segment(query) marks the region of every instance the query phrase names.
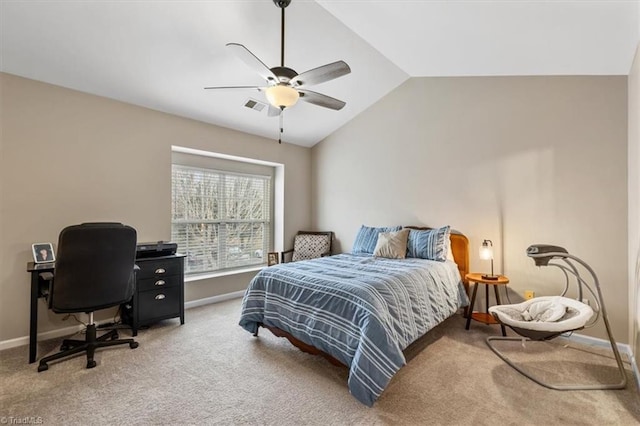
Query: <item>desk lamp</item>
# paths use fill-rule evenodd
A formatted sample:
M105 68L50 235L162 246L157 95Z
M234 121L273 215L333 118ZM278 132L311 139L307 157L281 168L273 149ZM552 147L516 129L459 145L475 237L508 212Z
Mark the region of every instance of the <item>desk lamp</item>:
M491 260L491 274L483 274L482 277L483 279L492 280L497 280L499 275L494 275L493 262L493 245L491 240L485 239L483 241L479 251L479 255L480 259L485 260Z

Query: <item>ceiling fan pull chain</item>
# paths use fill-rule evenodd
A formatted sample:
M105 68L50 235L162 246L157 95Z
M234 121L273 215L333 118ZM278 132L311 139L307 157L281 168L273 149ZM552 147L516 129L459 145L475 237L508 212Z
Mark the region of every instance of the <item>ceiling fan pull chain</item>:
M279 131L279 137L278 141L280 145L282 142L281 138L282 138L283 129L283 125L284 107L282 107L281 110L281 112L279 116L280 120Z

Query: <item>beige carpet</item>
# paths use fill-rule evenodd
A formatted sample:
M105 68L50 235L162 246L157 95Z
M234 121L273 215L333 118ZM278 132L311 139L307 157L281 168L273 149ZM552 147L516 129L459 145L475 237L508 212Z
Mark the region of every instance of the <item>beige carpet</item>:
M217 424L303 425L308 424L410 425L465 424L498 425L634 425L640 423L640 400L634 379L629 372L629 387L622 391L555 391L544 388L525 378L505 364L489 350L484 341L487 334L498 333L499 327L474 323L471 330L465 332L463 319L456 315L431 332L420 344L424 350L410 352L413 358L394 378L372 409L362 405L348 393L347 370L333 366L321 358L302 353L287 342L262 329L257 340L238 326L240 300L236 300L191 309L186 312L186 325L180 326L177 320L165 321L139 333L139 348L131 350L127 346L102 350L96 353L97 368L86 370L84 357L51 364L48 372L36 373L37 364L27 364L27 347L21 347L0 352L0 420L34 418L45 424ZM532 368L545 370L548 379L555 375L581 376L589 380L605 380L616 372L613 359L552 345L544 351L531 347L524 356L517 343L515 353ZM39 356L54 352L60 341L56 339L39 344ZM567 363L567 356L574 357L577 363ZM541 356L550 361L539 362Z

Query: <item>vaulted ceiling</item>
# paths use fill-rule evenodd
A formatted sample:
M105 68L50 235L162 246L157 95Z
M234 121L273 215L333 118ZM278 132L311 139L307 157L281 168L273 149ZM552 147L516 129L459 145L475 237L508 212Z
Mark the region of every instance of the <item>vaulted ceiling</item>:
M350 64L351 74L310 88L347 102L339 112L302 102L285 111L283 141L303 146L313 146L411 77L436 76L573 75L628 75L638 40L638 2L625 0L592 1L472 0L375 0L293 0L286 13L285 64L299 73L340 59ZM243 105L250 99L266 103L263 92L255 90L203 90L205 86L263 85L263 80L224 45L231 42L241 43L271 68L280 63L280 10L269 0L150 1L61 1L24 1L0 0L0 71L9 73L277 140L279 131L278 119Z

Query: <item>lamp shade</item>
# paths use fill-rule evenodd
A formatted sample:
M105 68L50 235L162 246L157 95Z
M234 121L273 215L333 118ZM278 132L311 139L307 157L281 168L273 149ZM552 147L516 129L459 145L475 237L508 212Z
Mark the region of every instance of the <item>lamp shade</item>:
M479 250L479 255L480 259L484 260L488 260L493 259L493 249L492 244L490 240L484 240Z
M293 106L297 101L299 97L298 91L288 86L284 85L276 85L270 87L265 90L265 94L268 101L274 106L280 108L285 108Z

